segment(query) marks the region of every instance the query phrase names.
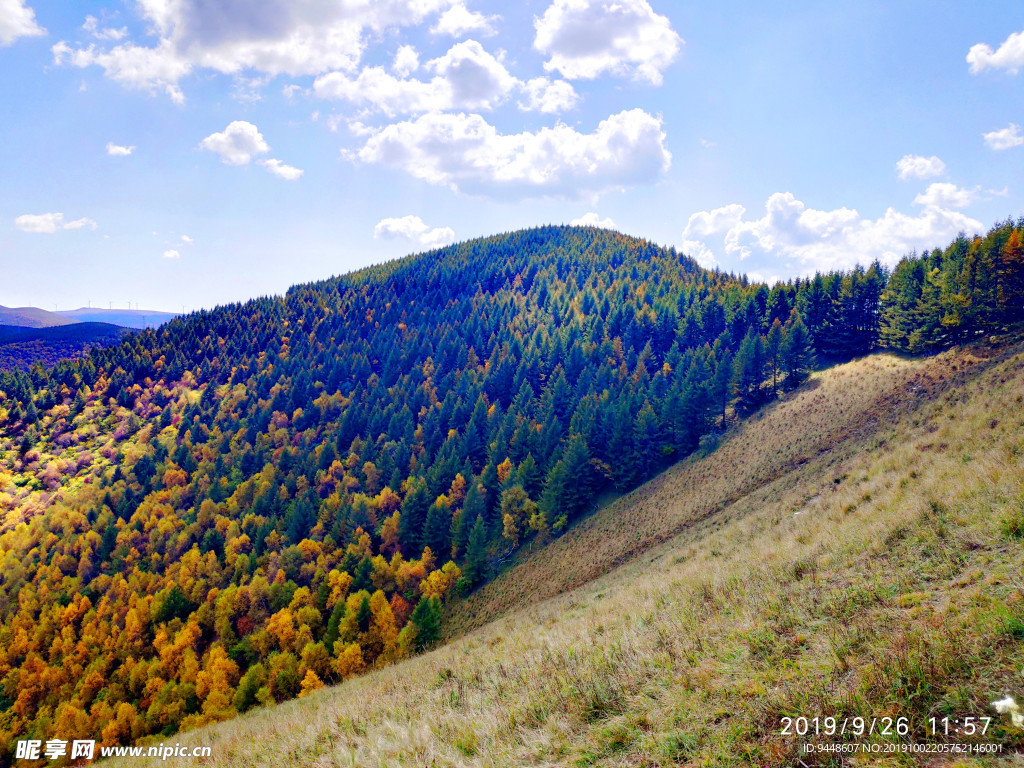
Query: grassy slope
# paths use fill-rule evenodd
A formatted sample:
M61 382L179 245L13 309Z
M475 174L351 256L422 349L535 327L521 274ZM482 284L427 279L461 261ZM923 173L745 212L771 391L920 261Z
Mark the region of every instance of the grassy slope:
M988 702L1007 693L1024 695L1024 585L1020 576L1024 562L1024 343L1019 339L997 348L979 347L915 361L880 355L817 374L809 386L729 434L715 453L680 464L512 569L458 612L466 627L520 603L526 604L436 651L292 702L170 740L213 745L214 765L558 765L795 764L801 740L778 734L780 715L908 715L915 724L914 741L924 741L924 717L992 715ZM1024 734L997 720L985 740L1024 749ZM801 756L805 765L840 764L832 757ZM934 764L929 755L901 761Z

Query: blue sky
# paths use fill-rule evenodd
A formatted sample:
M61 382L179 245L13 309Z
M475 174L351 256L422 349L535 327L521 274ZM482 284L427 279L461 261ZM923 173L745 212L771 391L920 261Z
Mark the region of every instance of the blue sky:
M675 246L709 264L769 280L881 259L891 264L907 251L945 244L961 230L971 233L1024 212L1024 7L1018 2L780 3L687 3L640 0L533 0L515 4L460 0L134 0L67 3L0 0L0 304L69 308L85 305L181 310L243 300L441 244L544 223L592 222Z

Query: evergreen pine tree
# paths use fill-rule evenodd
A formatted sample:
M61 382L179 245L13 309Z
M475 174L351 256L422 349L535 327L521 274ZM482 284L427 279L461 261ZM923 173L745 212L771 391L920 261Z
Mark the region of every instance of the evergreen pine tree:
M369 594L364 593L356 613L356 622L359 632L364 633L368 632L372 619L372 610L370 604Z
M594 485L593 469L590 462L590 451L583 437L577 434L571 436L563 453L561 461L567 481L563 484L561 502L568 519L573 519L585 511L593 495Z
M522 461L516 471L517 483L522 486L527 493L532 498L537 498L542 489L543 476L536 464L532 454L528 453Z
M612 477L617 490L624 491L634 483L635 472L634 468L633 433L634 424L630 406L630 399L628 395L622 395L610 417L611 422L606 449L607 462L611 468ZM546 506L542 495L541 508L548 514L549 520L554 520L552 513ZM548 486L550 479L550 472L545 484L544 494L548 495Z
M719 341L715 342L714 357L714 373L708 393L716 412L720 417L720 427L724 430L727 425L727 410L732 394L731 385L733 373L733 365L734 359L727 348Z
M440 600L435 597L425 597L420 599L411 615L410 620L416 627L416 632L414 644L415 650L421 652L433 645L440 639L441 619L442 613Z
M783 337L783 330L781 322L776 317L765 340L765 353L769 374L771 378L771 386L769 397L774 398L778 391L778 381L781 365L781 353Z
M914 331L914 311L921 296L923 279L923 263L915 254L901 260L894 269L882 294L880 304L880 340L883 345L897 349L907 349L909 336Z
M568 475L563 462L559 460L552 468L547 476L539 504L540 509L544 512L557 530L561 529L568 520L568 510L566 506L566 486L571 480Z
M478 515L470 532L466 549L465 566L463 570L464 575L472 588L486 580L488 576L487 549L487 527L482 516Z
M452 516L447 505L435 502L429 509L426 519L421 547L429 547L436 557L443 562L451 556L451 537Z
M674 444L676 451L686 455L696 449L701 438L707 432L711 406L710 388L713 384L706 360L709 348L705 346L705 352L695 356L688 370L676 403L683 421L674 429Z
M407 557L417 556L421 550L423 531L430 503L425 484L421 478L410 479L408 490L401 506L401 513L399 521L399 544L403 553Z
M781 366L786 373L785 385L788 390L796 387L806 379L812 362L812 354L809 333L799 313L795 309L787 321L780 346L780 356Z
M333 653L334 644L337 642L340 636L340 624L345 615L346 606L344 600L339 600L335 605L330 615L324 640L324 644L329 653Z
M942 254L937 248L924 262L924 269L920 297L913 311L914 327L907 339L907 350L915 354L931 352L945 345L945 331L941 321L942 313L941 294L942 274L941 270Z
M660 451L661 445L660 424L657 416L650 402L646 399L636 417L633 432L634 436L631 462L636 471L638 480L646 479L652 470L663 459Z
M732 387L739 408L747 414L757 408L762 402L762 384L764 380L765 352L762 338L754 329L750 329L742 341L733 363Z
M473 478L468 482L466 495L460 515L453 521L455 528L452 534L453 545L456 553L456 558L460 560L465 556L470 534L477 517L482 517L485 511L484 502L477 479Z

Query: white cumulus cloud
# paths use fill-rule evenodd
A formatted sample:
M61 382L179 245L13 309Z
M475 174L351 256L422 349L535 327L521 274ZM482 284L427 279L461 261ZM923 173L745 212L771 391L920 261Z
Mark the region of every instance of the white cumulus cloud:
M707 269L712 269L717 268L719 264L713 253L710 249L703 241L697 240L688 240L684 239L681 244L681 251L695 260L702 266Z
M379 66L365 67L355 76L340 72L332 72L317 78L314 84L314 92L319 98L343 99L381 112L389 116L448 110L490 110L502 103L519 84L501 62L473 39L455 44L442 56L425 63L424 68L436 74L431 80L411 79L393 74ZM411 59L402 68L407 69Z
M169 249L162 252L162 257L166 259L180 259L180 251L173 249Z
M613 220L607 217L602 219L596 212L588 212L582 216L572 220L569 225L576 226L585 226L612 229L615 225Z
M28 37L45 35L47 31L36 23L34 10L25 4L24 0L0 0L0 46L6 46L11 44L20 37Z
M467 40L454 45L442 56L427 62L422 68L436 74L429 80L407 77L411 72L419 68L418 54L409 45L400 48L389 71L381 66L364 67L357 75L336 71L317 77L313 91L318 98L346 100L389 117L455 110L488 111L500 106L516 91L523 95L518 104L520 109L551 114L571 109L577 105L579 97L571 84L563 80L552 81L544 77L523 81L513 76L501 61L475 40Z
M83 217L78 219L64 223L63 223L62 228L66 230L76 230L88 227L94 230L97 228L97 223L91 219L86 217Z
M71 221L65 221L63 213L56 212L41 214L27 214L16 217L14 226L23 231L33 233L52 234L60 230L75 230L87 227L95 230L97 226L96 222L89 218L85 217Z
M489 53L476 40L468 40L455 45L443 56L430 62L427 66L434 71L448 83L452 93L452 107L458 109L489 109L501 102L516 85L517 81L508 71L502 63Z
M971 73L976 74L988 68L998 68L1005 69L1012 74L1017 74L1024 65L1024 31L1012 33L995 51L989 45L982 43L971 46L966 58Z
M314 92L318 98L345 100L357 105L377 110L388 116L399 114L415 114L449 107L451 103L451 90L441 78L425 81L395 76L382 67L365 67L355 78L343 72L333 72L317 78L314 83Z
M864 218L856 210L843 207L827 211L810 208L787 192L773 194L766 202L764 217L756 219L745 218L745 208L737 205L691 215L684 237L684 249L706 264L715 264L715 255L705 239L711 235L721 242L725 254L743 260L753 255L789 263L789 268L802 268L805 273L849 268L858 263L866 264L876 259L891 265L908 252L943 245L962 231L971 232L981 231L982 223L956 211L928 204L919 215L907 215L890 207L879 219Z
M572 109L579 103L579 97L571 84L564 80L552 81L544 77L532 79L521 84L521 91L524 98L518 102L519 108L528 111L539 111L547 114L558 113Z
M235 166L247 165L259 156L270 152L270 147L256 126L246 121L233 121L222 131L211 134L200 142L199 148L213 152L220 156L222 163ZM272 174L289 181L297 180L303 175L304 171L275 158L265 158L257 161Z
M1005 128L982 134L983 138L988 147L996 151L1000 151L1016 147L1024 144L1024 136L1019 125L1012 123Z
M940 175L946 170L946 164L937 156L924 157L919 155L912 155L908 154L901 158L896 165L897 174L900 179L905 180L912 178L923 179Z
M703 239L711 236L724 234L739 224L746 210L744 206L737 204L732 204L708 211L701 211L691 215L682 234L681 250L706 268L714 268L718 266L718 261Z
M118 29L100 27L98 18L88 14L82 26L82 29L98 39L107 40L118 41L127 36L127 28L123 27Z
M453 6L453 0L341 0L333 3L322 0L263 0L257 4L235 0L136 0L137 8L157 39L151 47L127 42L111 47L73 47L63 41L53 47L55 63L80 67L101 66L107 76L129 87L164 91L178 103L185 99L178 82L192 71L199 69L234 75L248 71L269 77L315 75L336 70L352 71L357 66L370 39L391 28L421 24L428 17L442 12Z
M535 20L534 49L549 57L544 66L549 71L556 70L569 79L592 79L605 73L629 76L658 85L662 82L663 72L677 56L683 43L667 17L655 13L647 0L554 0L541 17Z
M392 70L400 77L404 78L419 68L419 55L416 49L411 45L402 45L397 50L392 63Z
M661 119L637 109L614 114L601 122L593 133L581 133L563 124L515 134L503 134L478 115L429 113L415 120L394 123L374 132L353 157L367 163L377 163L397 168L425 181L467 192L517 198L546 196L591 197L605 190L654 181L670 166L671 155L666 148Z
M408 215L398 218L385 218L378 222L374 229L374 239L402 239L411 241L427 247L438 247L452 243L455 239L455 232L449 227L440 227L430 228L420 217L413 215Z
M246 121L233 121L221 132L216 132L203 139L200 143L200 148L211 151L219 155L225 164L234 165L246 165L257 155L267 153L270 148L255 125Z
M727 231L738 224L746 210L744 206L737 204L733 204L708 211L703 211L692 214L683 233L684 239L697 238L720 233Z
M914 204L927 206L960 208L968 206L977 198L977 190L959 188L954 183L938 182L929 185L926 191L917 195L914 200Z
M191 71L193 65L187 60L179 57L169 42L164 42L153 48L126 43L107 50L99 49L93 44L85 48L72 49L66 42L62 41L52 47L55 65L68 64L82 68L94 65L101 67L109 78L127 87L150 91L162 90L176 103L184 103L184 95L177 82Z
M499 20L499 16L487 16L479 12L469 11L464 2L455 2L452 6L443 12L435 25L430 31L435 34L443 34L458 38L470 33L476 33L483 36L489 36L495 34L493 24Z
M284 163L277 159L273 159L262 160L262 165L271 173L284 179L290 181L299 179L304 174L303 170Z
M128 146L116 144L112 142L108 142L106 145L106 150L108 155L118 157L122 157L131 155L135 149L135 145Z

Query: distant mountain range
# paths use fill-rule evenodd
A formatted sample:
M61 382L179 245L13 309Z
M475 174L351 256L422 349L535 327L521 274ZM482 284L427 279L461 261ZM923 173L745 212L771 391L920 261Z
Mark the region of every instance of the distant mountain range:
M159 326L177 316L173 313L150 310L83 308L72 310L50 311L35 307L23 307L11 308L0 305L0 325L17 326L25 328L47 328L82 323L103 323L129 328L140 329Z
M0 370L28 369L37 361L48 367L63 359L73 359L83 356L90 348L105 346L115 343L131 330L157 327L177 316L173 313L145 310L87 308L54 312L35 307L22 307L12 308L0 306Z
M141 329L159 326L173 319L178 314L151 310L138 310L87 308L81 308L73 310L63 310L56 313L72 322L88 322L107 323L129 328Z
M10 308L0 305L0 324L5 325L29 328L45 328L70 324L78 321L69 319L57 313L34 307L24 307Z

